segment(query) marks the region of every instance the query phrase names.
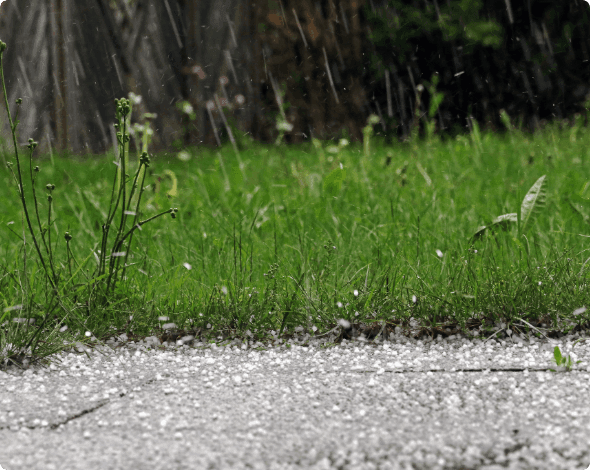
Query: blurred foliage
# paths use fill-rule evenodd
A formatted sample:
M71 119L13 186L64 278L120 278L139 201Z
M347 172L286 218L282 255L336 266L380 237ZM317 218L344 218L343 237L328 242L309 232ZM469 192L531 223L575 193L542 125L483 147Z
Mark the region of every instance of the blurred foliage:
M423 35L434 37L437 31L441 31L445 41L458 41L464 45L464 53L468 55L472 53L475 45L480 44L497 48L501 45L503 34L503 27L494 21L485 21L480 18L480 13L482 6L481 0L460 0L435 8L434 4L429 4L426 8L413 6L401 0L389 0L388 7L397 12L392 22L379 11L373 12L370 8L366 8L368 19L375 28L369 36L375 45L389 47L395 52L400 63L406 63L411 57L407 55L413 50L413 41Z
M440 94L426 93L421 103L420 114L424 114L440 105L437 122L439 132L457 125L468 129L471 116L490 130L504 130L499 113L504 108L510 117L529 130L537 130L547 121L569 119L577 113L586 113L585 104L590 95L590 7L584 2L507 2L503 0L451 0L445 1L389 0L376 9L372 4L364 4L363 13L369 26L369 38L373 46L371 65L374 77L373 95L386 96L385 70L392 74L390 92L395 108L392 122L401 122L405 136L409 130L407 122L416 115L407 108L412 108L417 87L421 83L430 88L424 79L438 73L441 79L438 86L445 99L440 103Z

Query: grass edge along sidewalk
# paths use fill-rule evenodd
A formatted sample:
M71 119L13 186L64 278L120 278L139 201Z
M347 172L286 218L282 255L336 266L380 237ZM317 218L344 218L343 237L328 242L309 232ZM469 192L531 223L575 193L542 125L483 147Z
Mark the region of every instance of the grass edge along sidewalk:
M432 277L432 264L424 255L425 246L433 245L433 239L426 236L435 230L429 230L425 215L430 208L430 204L418 214L411 213L403 225L391 223L397 231L400 228L411 229L416 240L415 249L418 262L414 267L409 261L410 257L407 246L402 247L401 261L407 264L405 273L397 272L390 276L387 271L378 282L379 288L368 287L369 267L367 265L364 288L354 289L343 303L337 291L338 275L343 283L336 255L336 269L332 269L334 246L330 240L324 246L327 261L315 273L306 272L305 265L291 271L291 274L276 278L280 263L272 264L264 275L269 284L253 310L244 287L241 292L236 291L241 282L233 282L233 291L224 286L210 291L209 304L205 305L206 317L192 331L194 336L216 337L218 334L242 337L245 341L252 342L272 335L287 338L293 331L304 332L314 337L339 326L341 322L357 326L362 320L384 329L386 325L403 329L416 325L419 318L423 334L444 335L458 324L463 332L477 329L482 335L499 335L503 330L531 332L540 335L550 331L584 330L588 321L584 305L586 294L578 289L578 298L568 303L580 302L562 318L555 308L547 314L547 305L551 304L552 296L573 280L576 288L585 286L585 262L576 276L563 274L571 270L564 260L566 252L559 255L549 250L551 256L537 285L553 285L548 297L540 288L538 292L528 292L534 283L530 275L535 272L529 265L531 261L550 257L542 252L552 242L542 230L537 230L540 238L535 240L537 234L529 234L547 202L547 175L540 176L524 196L519 212L508 212L491 220L473 231L467 257L464 256L454 266L466 265L468 270L485 272L488 267L479 260L475 243L484 243L483 253L495 244L510 253L505 258L518 257L518 270L490 274L494 278L486 287L489 291L475 295L449 289L447 293L426 292L430 288L416 271L418 267ZM117 122L115 125L119 145L108 215L103 225L99 251L96 246L82 263L77 262L71 248L73 237L69 230L62 235L66 245L65 265L55 260L49 227L57 225L51 217L55 184L47 183L48 216L46 225L41 222L35 185L40 166L33 167L33 149L38 145L30 138L29 170L34 212L28 206L16 138L17 119L12 123L2 71L2 86L14 143L16 174L11 161L6 163L14 179L23 209L24 218L46 285L46 306L39 306L33 298L41 288L41 281L29 282L26 274L27 251L23 250L23 282L17 282L26 303L7 305L0 320L0 326L8 322L8 328L0 328L0 349L10 362L41 359L78 342L91 344L124 332L145 337L154 331L163 334L176 327L176 322L160 323L169 319L164 308L154 320L154 311L124 315L115 308L124 299L146 302L121 289L127 270L137 263L129 263L133 236L148 228L146 223L169 213L176 220L178 208L170 208L140 221L140 205L150 160L147 152L148 139L142 138L142 150L133 179L127 179L130 168L128 122L131 114L131 100L115 100ZM332 155L326 157L322 144L313 140L323 175L320 195L343 199L342 195L361 187L360 198L363 193L375 202L374 192L368 174L376 163L368 163L375 158L370 146L373 127L379 119L371 115L364 131L363 151L361 154L346 151L347 142L343 139L334 153L333 148L326 149L342 161L337 163ZM460 149L449 156L449 165L464 169L456 180L446 188L447 193L454 189L470 170L457 158L457 153L472 153L472 171L484 171L485 149L492 144L489 135L481 136L476 122L472 126L471 142L463 136L448 144ZM418 147L416 134L404 149L405 154L415 158L416 175L424 181L419 187L418 180L408 183L410 170L407 160L395 172L400 188L417 186L410 199L426 189L431 192L439 172L428 169L437 162L416 158L425 150ZM511 285L512 293L531 296L520 303L542 305L545 313L541 319L514 306L515 295L499 299L496 285ZM473 311L467 316L472 301L484 295L506 308L502 311L494 306L479 319ZM566 201L585 222L587 199L583 198L587 185ZM82 270L93 255L98 259L96 273L84 282L78 282L85 272ZM269 161L279 159L282 165L289 161L287 154L294 155L296 151L276 145L276 155L268 156ZM253 178L245 169L252 162L242 159L234 141L239 173L244 177ZM438 139L431 132L427 135L425 152L436 156ZM217 154L221 181L225 180L226 186L232 186L220 153ZM441 273L450 273L446 254L439 249L433 250L442 263ZM291 162L290 171L296 179L306 168L297 165L297 157ZM413 290L403 284L399 278L407 278L414 271L415 276ZM119 222L111 248L107 248L111 226ZM232 296L232 302L219 306L217 295ZM570 131L570 141L575 142L580 127L577 125ZM0 42L0 67L6 45ZM17 277L7 271L3 279L4 282ZM234 263L237 266L236 239L234 230ZM425 303L439 303L429 313ZM277 230L274 230L274 252L277 253ZM385 162L385 167L394 163L390 153ZM344 285L356 282L362 284L354 275ZM398 312L398 316L386 315L378 311ZM519 144L513 133L510 134L511 144ZM290 293L286 283L290 278L293 289ZM327 285L334 279L334 294ZM210 194L211 197L221 197L227 189L219 191L222 195ZM390 199L392 220L394 217L393 201ZM250 226L250 232L255 224L258 211ZM310 276L318 284L309 286ZM460 299L451 303L451 294ZM356 170L351 175L345 171L349 168ZM397 298L393 293L399 281ZM448 307L461 307L461 313ZM25 311L17 318L13 312ZM289 130L277 124L281 132ZM377 245L377 263L381 254ZM263 148L250 149L250 154ZM526 284L521 292L518 284ZM350 182L350 191L343 182ZM559 153L554 141L553 151ZM19 107L23 99L15 100ZM558 306L567 307L561 300ZM252 267L252 250L249 258ZM511 227L516 227L516 237Z

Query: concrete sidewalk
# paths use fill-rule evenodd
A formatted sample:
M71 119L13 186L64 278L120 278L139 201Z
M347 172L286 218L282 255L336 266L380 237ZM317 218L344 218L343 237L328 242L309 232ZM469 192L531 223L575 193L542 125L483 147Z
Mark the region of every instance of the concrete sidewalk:
M571 352L573 339L494 342L471 341L459 337L448 341L425 342L400 338L376 345L356 341L328 349L311 346L273 347L266 351L237 348L168 348L164 350L135 350L134 345L87 355L64 354L48 368L32 367L23 373L14 368L0 374L0 466L6 470L29 469L265 469L569 469L587 469L590 463L590 346L583 340L572 349L581 362L570 372L548 372L556 344L565 353Z

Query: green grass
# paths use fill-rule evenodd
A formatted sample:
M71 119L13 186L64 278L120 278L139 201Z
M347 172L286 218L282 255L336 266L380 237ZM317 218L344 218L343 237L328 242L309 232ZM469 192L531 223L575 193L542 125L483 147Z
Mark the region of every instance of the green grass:
M236 144L214 151L200 148L143 159L142 166L126 149L125 159L111 153L80 160L68 155L31 156L36 143L30 141L28 156L2 155L11 165L0 172L0 200L5 201L0 212L0 360L20 361L25 353L38 360L78 341L92 343L123 332L132 337L143 337L173 326L215 339L233 337L255 342L303 330L316 335L338 326L338 319L418 330L430 335L447 334L452 328L487 337L503 330L538 334L588 327L588 280L590 201L589 142L588 129L555 124L531 136L514 129L504 135L481 132L475 123L472 134L442 141L430 131L426 139L388 146L372 137L372 119L361 146L315 142L299 146ZM128 130L126 99L118 103L119 131ZM116 159L129 178L124 186L117 175ZM27 216L16 183L22 180ZM125 238L135 224L151 219L141 227ZM109 219L111 232L104 234L102 225Z

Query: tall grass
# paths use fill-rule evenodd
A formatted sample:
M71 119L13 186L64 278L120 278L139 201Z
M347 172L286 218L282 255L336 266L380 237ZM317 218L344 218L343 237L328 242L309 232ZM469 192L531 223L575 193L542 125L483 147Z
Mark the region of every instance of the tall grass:
M551 329L565 332L588 324L588 313L581 307L588 304L589 172L583 162L589 149L586 128L572 130L556 123L529 137L514 128L504 135L481 132L475 122L470 135L444 140L433 138L432 129L423 143L414 135L410 142L388 147L372 134L375 117L369 119L361 147L340 139L338 145L318 141L298 146L235 143L215 151L200 148L148 158L145 139L141 154L134 159L127 153L129 101L117 100L119 154L78 161L68 155L37 157L33 168L34 141L29 143L29 182L25 183L11 118L17 171L3 174L0 195L4 201L20 198L21 205L6 205L0 213L3 257L0 294L4 309L0 323L0 354L18 364L27 356L39 359L78 341L91 344L123 331L133 339L170 329L208 338L237 338L251 342L301 333L320 334L338 325L340 320L379 324L382 331L410 330L435 335L461 331L476 335L525 331L537 334ZM49 183L47 205L38 200L35 185L41 175ZM172 223L146 224L166 213L177 218ZM114 157L118 171L109 184ZM5 45L0 42L0 67Z
M54 251L58 248L51 243L52 225L59 237L56 220L52 220L53 195L56 185L47 182L47 225L41 223L35 180L41 169L38 165L33 168L33 152L38 143L29 138L29 166L30 188L33 200L33 210L27 202L26 190L16 136L18 120L14 123L10 112L4 78L2 57L7 45L0 40L0 70L7 114L13 138L16 163L16 174L13 162L5 162L12 175L21 203L23 219L22 233L23 255L22 281L17 278L16 294L20 297L21 303L6 308L0 321L4 320L13 311L23 311L25 318L17 318L17 323L38 323L30 334L31 328L26 328L24 344L16 356L30 349L36 351L41 340L40 334L50 323L51 316L54 311L62 324L68 320L83 327L83 317L78 314L69 294L74 287L74 302L79 294L84 296L87 309L99 309L111 303L111 298L116 294L120 271L125 273L134 231L149 222L168 213L175 219L178 208L163 211L144 220L139 221L139 209L145 176L144 168L149 167L150 160L145 150L141 155L133 181L129 180L128 151L129 139L127 117L132 110L128 99L115 100L117 124L115 125L120 152L116 161L117 169L113 183L108 213L102 228L99 256L95 254L97 265L93 275L89 277L82 270L93 254L91 254L79 265L70 247L73 236L68 230L63 234L66 252L66 266L56 260ZM39 264L32 269L32 275L36 276L40 264L42 277L45 283L43 307L35 304L35 292L27 278L27 231L32 239L35 257ZM110 253L107 248L111 226L119 222ZM138 188L138 177L141 173L142 177L136 200L132 197ZM7 343L6 337L2 334L0 347ZM128 228L128 219L132 215L133 221ZM23 100L19 98L15 102L19 107ZM120 260L124 257L124 266L120 267ZM65 331L68 326L61 326L60 331ZM49 335L54 335L57 325ZM82 283L74 283L84 277ZM72 263L76 268L72 274ZM15 357L13 352L8 359Z

